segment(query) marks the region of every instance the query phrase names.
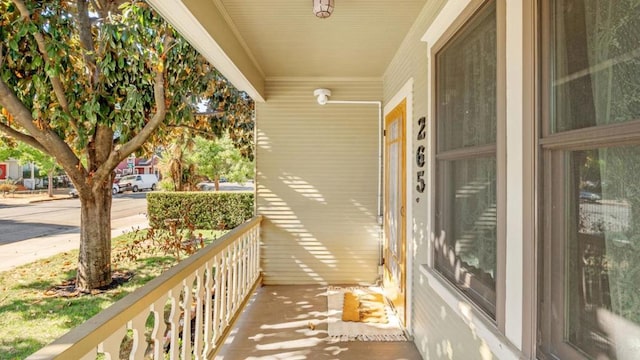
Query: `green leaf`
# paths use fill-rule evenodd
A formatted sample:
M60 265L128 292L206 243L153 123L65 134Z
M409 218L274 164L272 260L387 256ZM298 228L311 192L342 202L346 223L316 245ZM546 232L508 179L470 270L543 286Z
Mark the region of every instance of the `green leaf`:
M32 66L35 68L37 68L41 66L42 64L42 58L38 56L35 56L32 61Z
M17 52L19 52L19 49L17 40L14 38L12 38L9 42L9 48L14 51Z

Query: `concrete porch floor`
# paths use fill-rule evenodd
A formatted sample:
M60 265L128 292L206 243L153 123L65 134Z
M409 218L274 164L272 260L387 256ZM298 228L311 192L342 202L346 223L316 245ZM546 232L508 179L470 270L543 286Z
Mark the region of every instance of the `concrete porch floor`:
M303 286L265 286L258 289L239 318L225 343L215 357L216 360L234 360L247 359L258 360L285 359L289 360L306 359L357 359L412 360L421 358L413 342L347 342L329 343L327 337L327 308L326 287L309 285Z

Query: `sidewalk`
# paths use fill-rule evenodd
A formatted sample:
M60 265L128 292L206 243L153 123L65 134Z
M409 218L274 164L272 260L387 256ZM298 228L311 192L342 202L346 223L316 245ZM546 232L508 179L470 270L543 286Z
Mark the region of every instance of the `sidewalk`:
M12 268L44 258L63 252L75 249L79 249L79 229L51 236L41 237L25 240L3 245L0 245L0 272L12 269ZM125 218L119 219L116 225L112 223L112 229L111 234L112 238L136 228L144 228L148 227L148 223L147 218L141 214ZM115 225L119 227L113 227Z
M46 192L38 194L4 194L0 193L0 205L19 205L37 202L57 200L70 198L68 193L69 189L63 188L55 189L53 197L49 197Z

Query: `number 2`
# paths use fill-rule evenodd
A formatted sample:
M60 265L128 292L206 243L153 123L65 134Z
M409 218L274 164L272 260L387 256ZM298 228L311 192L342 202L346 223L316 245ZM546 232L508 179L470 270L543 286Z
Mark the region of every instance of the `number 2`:
M426 138L426 133L425 129L426 125L426 119L425 117L421 117L418 121L419 128L417 138L417 140L422 140Z

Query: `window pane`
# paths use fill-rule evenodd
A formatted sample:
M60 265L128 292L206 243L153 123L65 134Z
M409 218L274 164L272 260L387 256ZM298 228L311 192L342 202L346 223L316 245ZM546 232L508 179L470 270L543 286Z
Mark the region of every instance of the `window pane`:
M440 161L438 169L441 174L444 194L440 204L439 221L443 235L436 244L436 268L452 281L473 300L492 316L495 316L495 289L497 240L496 197L496 158L475 158L466 160L448 161Z
M496 92L497 66L496 22L495 3L492 3L473 19L436 57L437 75L437 112L438 150L442 151L496 143Z
M553 43L552 107L551 133L600 125L618 123L640 119L640 47L640 1L557 0L552 7Z
M640 160L640 145L571 152L569 156L570 175L566 181L569 207L565 221L568 231L566 259L568 278L565 282L566 309L565 314L566 323L565 340L595 359L635 359L640 353Z

